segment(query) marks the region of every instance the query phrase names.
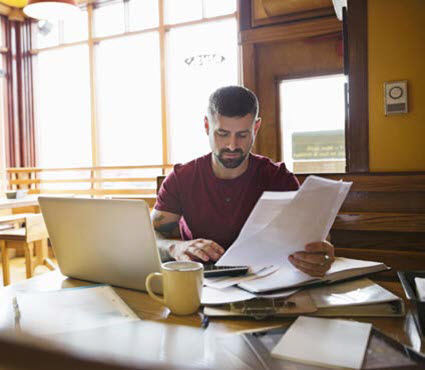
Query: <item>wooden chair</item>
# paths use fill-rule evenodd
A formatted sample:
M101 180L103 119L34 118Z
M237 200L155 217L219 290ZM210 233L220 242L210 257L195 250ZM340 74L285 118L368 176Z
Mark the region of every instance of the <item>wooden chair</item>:
M44 265L53 271L56 267L48 257L48 233L41 214L35 214L30 216L25 217L25 227L0 231L0 243L2 256L3 276L3 281L5 286L10 284L10 269L8 253L8 248L16 248L23 245L25 255L26 269L26 278L32 278L35 267L39 265ZM36 253L34 258L34 249Z

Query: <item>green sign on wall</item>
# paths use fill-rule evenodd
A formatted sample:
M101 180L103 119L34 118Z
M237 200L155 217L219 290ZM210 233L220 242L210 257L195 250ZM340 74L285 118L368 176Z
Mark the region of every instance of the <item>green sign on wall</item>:
M345 159L345 145L344 130L331 130L329 131L297 132L292 134L292 154L293 160L309 160L332 159Z

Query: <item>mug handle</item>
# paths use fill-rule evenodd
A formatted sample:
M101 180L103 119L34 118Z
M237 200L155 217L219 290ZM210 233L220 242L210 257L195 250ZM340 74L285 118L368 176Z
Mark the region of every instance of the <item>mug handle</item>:
M146 283L145 283L147 291L150 297L154 300L164 305L165 305L165 299L163 298L161 298L151 290L150 285L151 280L156 277L163 277L163 274L161 273L155 272L149 274L146 279Z

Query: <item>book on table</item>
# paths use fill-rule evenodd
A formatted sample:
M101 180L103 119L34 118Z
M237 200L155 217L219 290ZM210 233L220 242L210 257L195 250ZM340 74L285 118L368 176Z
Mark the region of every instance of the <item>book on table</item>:
M267 295L259 295L257 299L253 294L250 299L226 304L210 304L204 306L204 314L213 317L240 316L268 317L273 316L278 317L293 316L303 314L314 316L321 316L396 317L403 316L405 312L404 303L402 299L369 279L364 278L325 286L294 291L286 296L277 294L268 295L275 298L266 299Z
M101 284L89 286L51 291L24 293L17 294L13 301L15 317L15 328L19 330L41 336L47 336L70 332L80 331L141 320L119 296L111 286Z

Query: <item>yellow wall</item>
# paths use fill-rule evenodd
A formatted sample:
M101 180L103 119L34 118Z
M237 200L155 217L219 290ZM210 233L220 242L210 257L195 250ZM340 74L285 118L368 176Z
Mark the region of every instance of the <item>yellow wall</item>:
M369 69L369 127L370 171L406 171L425 170L425 0L368 0L368 47ZM385 81L408 80L408 93L409 113L396 115L384 116L384 98L383 85Z

